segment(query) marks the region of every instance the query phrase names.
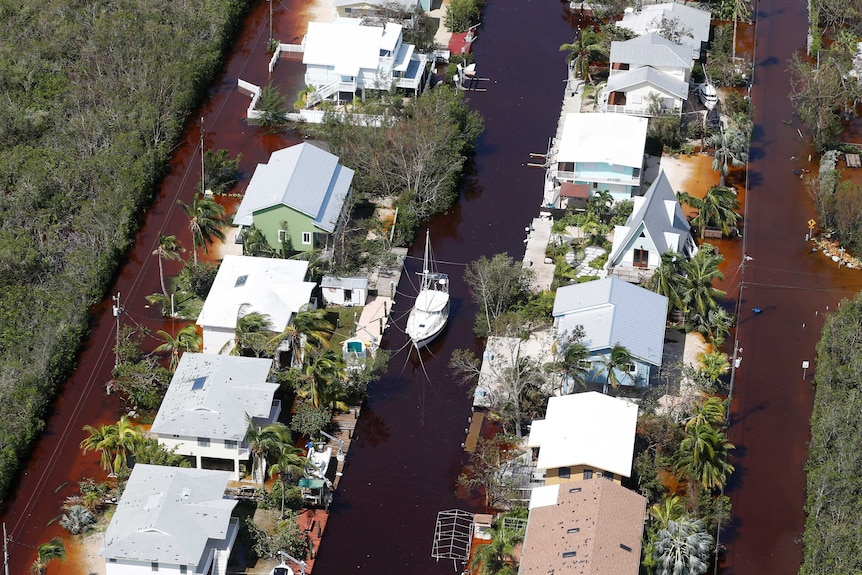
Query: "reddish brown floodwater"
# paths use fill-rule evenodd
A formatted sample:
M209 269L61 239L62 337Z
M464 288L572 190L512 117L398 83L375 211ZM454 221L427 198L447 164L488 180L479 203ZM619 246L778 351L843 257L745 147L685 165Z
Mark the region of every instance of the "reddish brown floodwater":
M802 559L801 535L804 527L805 475L812 398L815 348L826 311L835 309L841 299L853 296L862 286L862 271L842 269L820 254L810 253L811 245L805 241L806 222L816 214L794 170L817 168L807 162L810 148L797 132L801 127L788 98L789 88L786 64L793 51L804 50L807 18L805 2L761 0L757 6L755 85L752 90L756 128L752 146L745 232L745 250L752 259L745 268L738 336L743 360L736 374L731 417L730 440L738 446L733 459L736 470L728 488L733 504L733 523L723 542L727 547L722 572L730 574L797 574ZM738 297L738 281L728 289L732 298ZM802 361L812 362L804 381ZM763 310L756 316L752 308Z
M106 397L104 384L109 380L113 363L114 321L109 298L91 310L94 317L91 334L79 359L78 367L60 391L60 397L50 411L45 431L4 511L11 547L10 573L26 573L35 556L35 546L63 532L55 520L65 497L77 492L76 482L84 477L105 478L94 454L82 459L78 445L85 435L81 427L116 421L120 414L120 407L114 398ZM186 218L177 204L177 198L189 203L200 178L199 125L195 124L187 129L170 165L170 171L159 189L157 198L121 269L111 293L120 293L124 310L123 325L144 324L153 329L175 330L178 326L164 325L157 311L146 306L145 296L160 291L157 260L151 255L160 233L176 235L185 248L192 248ZM268 80L266 42L268 35L268 4L262 1L252 9L232 55L211 89L209 99L196 116L205 117L206 145L208 149L228 148L232 154L243 152L242 170L246 181L257 163L268 160L270 152L297 142L289 136L267 136L245 124L244 118L249 99L236 91L237 77L263 86ZM283 0L275 6L275 35L289 42L304 33L306 0ZM296 67L279 66L272 78L294 96L303 80ZM181 266L176 262L166 262L166 273L175 274ZM51 571L61 572L63 566L52 566ZM159 343L153 338L150 342L153 347Z

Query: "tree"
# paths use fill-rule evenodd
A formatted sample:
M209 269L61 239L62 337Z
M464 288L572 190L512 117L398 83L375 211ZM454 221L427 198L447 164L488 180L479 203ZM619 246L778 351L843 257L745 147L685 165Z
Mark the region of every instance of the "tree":
M587 79L594 85L593 79L590 74L590 66L593 61L601 64L606 63L609 56L609 47L603 41L602 34L588 27L583 29L579 28L572 43L563 44L558 48L562 52L567 52L566 62L572 65L577 71L578 77Z
M517 575L518 569L518 562L515 555L515 547L523 542L524 534L522 530L505 527L504 516L521 515L526 518L524 513L510 512L503 516L499 516L491 526L491 543L476 546L470 562L471 572L480 575Z
M287 102L286 97L281 94L277 86L270 82L261 89L261 93L257 103L256 110L261 114L256 118L249 121L249 123L266 128L268 132L273 133L277 132L283 128L287 123Z
M282 423L276 422L263 426L256 425L252 417L247 415L248 429L244 441L249 444L252 457L252 475L260 478L261 489L265 491L264 480L266 476L266 466L269 459L281 452L283 446L292 445L292 438L290 430Z
M303 309L297 313L282 333L270 339L267 346L271 353L275 353L278 347L284 342L288 342L291 353L291 366L303 366L305 355L318 347L329 348L329 339L335 328L326 317L326 311L322 309L313 310Z
M198 245L204 248L204 253L208 253L208 244L216 240L224 242L226 236L222 230L227 226L227 222L221 217L225 214L225 209L212 198L196 195L192 203L188 205L178 199L179 204L189 218L189 229L192 233L194 264L198 263L197 252Z
M171 235L167 236L160 234L157 248L152 253L158 257L160 280L162 291L165 297L169 295L166 288L164 275L163 262L164 259L173 260L179 260L181 249L177 241L176 236Z
M708 424L701 423L686 426L686 435L680 445L676 458L677 470L684 476L710 490L716 490L724 486L728 478L734 470L734 466L728 462L729 451L735 448L727 439L725 433Z
M306 459L303 455L303 450L290 444L282 444L278 448L268 472L270 477L278 476L281 486L281 506L280 517L283 518L285 511L285 495L287 484L292 482L303 472L306 463Z
M659 529L666 529L670 520L677 520L684 515L684 507L679 496L674 495L663 497L661 502L652 505L649 511L650 517L658 523Z
M666 528L659 531L655 544L655 556L657 563L656 575L702 575L708 570L708 561L712 548L712 537L704 531L701 521L692 519L688 517L682 517L676 520L669 520Z
M504 312L527 299L534 273L506 254L496 254L491 260L483 257L468 264L464 278L470 288L473 299L479 306L474 332L480 337L485 337L494 333L493 324Z
M685 192L678 192L679 202L685 203L698 210L698 214L690 221L691 225L697 229L701 238L704 239L707 228L719 228L725 236L730 234L731 230L741 218L737 211L740 207L736 191L729 187L716 186L709 189L702 199L692 196Z
M278 558L281 553L286 553L295 557L305 557L308 550L308 540L305 533L300 530L298 519L295 512L289 510L285 518L277 522L270 533L256 525L252 516L246 517L246 526L251 538L253 551L258 557L271 559Z
M718 299L724 296L725 292L712 286L714 281L720 281L724 279L723 273L719 269L719 264L723 261L723 257L719 254L711 244L703 244L697 254L692 258L683 262L681 266L684 278L681 283L680 290L680 296L685 313L688 319L696 313L705 318L711 310L718 306Z
M290 425L292 430L304 437L312 438L318 436L319 432L327 426L332 420L332 411L325 407L316 407L309 401L304 400L297 403L296 410L292 417Z
M154 353L159 354L169 354L171 358L169 368L171 372L175 371L182 353L187 352L200 352L202 348L202 338L198 332L195 324L189 324L178 331L176 336L173 336L169 333L163 330L158 330L156 335L164 341L154 349Z
M349 408L344 401L345 397L343 382L346 377L346 367L343 359L331 350L318 350L307 358L304 369L304 388L298 393L302 397L308 397L315 408L325 407L346 412Z
M682 309L683 305L681 294L682 285L685 279L683 275L682 263L684 258L680 253L670 251L661 254L661 262L647 281L646 287L655 292L668 298L669 302L668 314L672 314L675 309Z
M476 0L450 0L446 8L444 19L444 23L446 27L450 32L457 33L466 32L473 23L478 20L480 12L480 8Z
M204 155L205 179L199 191L203 193L208 190L215 194L221 194L229 191L238 182L239 172L239 165L242 159L242 154L238 154L235 158L231 158L227 149L222 149L215 151L207 149Z
M712 383L716 382L724 375L729 372L730 366L727 354L714 349L714 351L701 353L697 356L699 372L703 375L706 380Z
M720 173L719 187L724 188L726 175L728 175L730 166L737 167L744 167L748 161L749 141L748 136L742 132L734 125L730 125L726 129L722 127L716 132L707 137L704 147L714 150L712 169Z
M505 429L512 431L517 438L522 437L524 425L536 415L528 406L535 400L540 404L546 404L549 391L546 374L539 363L521 351L522 339L515 337L491 337L487 342L484 381L481 362L468 350L454 350L449 365L464 382L477 385L483 385L482 389L487 395L491 410L501 418Z
M615 390L624 379L631 379L629 367L633 362L633 358L627 348L616 342L609 352L597 360L599 366L598 375L605 375L606 381L604 386L603 393L607 393L607 385L610 384ZM622 374L621 378L618 374Z
M71 534L77 535L93 528L97 521L92 511L83 505L71 505L62 515L59 521L60 525Z
M278 256L278 252L270 245L264 233L256 226L252 225L244 230L242 236L243 255L257 257L266 257L273 258Z
M686 422L686 428L688 428L706 425L714 427L720 427L726 423L726 402L721 398L714 396L705 399L695 404L692 416Z
M658 17L652 21L650 27L654 29L659 36L678 44L682 43L683 38L693 38L693 33L692 28L684 23L680 18L676 17L670 18L664 17L658 18Z
M64 561L66 557L66 550L63 541L59 537L55 537L48 542L40 544L37 548L37 557L34 561L31 567L30 572L37 575L45 575L49 563L56 560Z
M238 317L236 325L235 336L233 342L228 341L219 353L224 353L230 345L229 355L242 355L244 350L249 350L257 357L261 357L270 349L269 342L272 338L271 323L269 315L258 312L250 312ZM246 304L239 307L241 312L243 308Z
M104 425L97 428L89 425L84 426L83 430L89 433L88 437L81 441L80 446L85 454L90 451L96 451L100 452L102 468L112 477L127 467L127 456L134 453L142 437L140 428L133 424L124 414L116 424Z
M550 366L553 371L560 375L561 379L560 393L573 393L576 386L585 388L588 371L584 366L590 356L589 350L583 342L584 332L581 325L575 332L562 334L560 338L553 343L552 350L555 360Z
M520 439L501 433L496 435L491 439L480 438L477 444L476 451L472 453L464 472L458 477L458 483L468 489L478 489L483 492L486 506L493 507L506 506L515 498L518 486L516 480L513 466L517 464L516 459L523 453L517 446L521 444Z

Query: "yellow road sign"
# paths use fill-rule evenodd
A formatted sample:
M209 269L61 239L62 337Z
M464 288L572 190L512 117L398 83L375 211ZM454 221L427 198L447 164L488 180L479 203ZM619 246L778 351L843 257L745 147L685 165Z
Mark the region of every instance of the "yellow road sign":
M815 220L811 219L809 219L807 223L809 228L813 230L816 224Z

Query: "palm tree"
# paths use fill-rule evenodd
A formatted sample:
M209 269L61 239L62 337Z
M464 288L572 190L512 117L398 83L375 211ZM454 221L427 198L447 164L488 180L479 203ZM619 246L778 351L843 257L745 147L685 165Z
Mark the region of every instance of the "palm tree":
M607 393L607 387L609 383L615 389L618 387L621 381L617 374L619 372L623 373L625 378L631 378L629 374L629 365L633 362L632 357L627 348L617 342L611 349L609 353L601 357L598 361L600 368L597 374L606 376L606 381L603 389L603 393Z
M702 353L697 356L698 364L698 370L710 383L714 383L730 370L730 366L727 354L717 351L713 351L708 353Z
M592 85L593 81L589 73L590 67L590 63L594 61L602 62L606 62L609 56L609 52L603 41L602 35L596 32L591 28L579 29L572 43L564 44L558 49L562 52L568 52L566 60L569 65L573 63L577 68L578 77L588 79Z
M668 521L667 527L659 531L655 543L655 557L657 561L657 575L701 575L708 570L708 561L712 547L712 537L704 530L702 521L684 517L674 520Z
M174 260L180 260L180 247L177 241L176 236L172 235L167 236L160 234L157 248L151 253L158 257L161 287L163 294L167 297L168 295L165 283L163 264L163 259Z
M671 496L665 496L660 503L653 504L649 512L651 517L658 522L659 529L665 529L670 521L679 519L683 515L684 509L681 498L676 495Z
M725 178L729 172L729 166L738 167L745 166L748 160L748 154L749 144L747 136L735 127L731 126L726 129L722 128L709 136L706 140L705 147L714 149L713 170L718 171L720 175L719 185L724 188Z
M329 407L343 411L348 411L349 407L343 402L344 396L342 383L346 377L346 367L343 359L330 350L319 350L308 357L304 371L304 379L307 385L306 389L300 391L300 396L310 398L314 408Z
M492 538L490 543L477 546L470 563L470 570L478 575L516 575L518 571L518 565L514 553L515 547L523 541L523 533L516 529L504 529L502 520L498 519L491 527Z
M269 469L269 477L271 478L277 475L281 484L281 513L280 517L284 518L285 496L287 484L291 482L303 472L306 463L306 459L303 455L303 450L290 444L282 444L279 448Z
M297 313L284 332L271 339L267 346L273 354L282 342L288 341L291 350L293 366L302 366L305 353L312 351L316 347L329 348L329 342L334 326L326 318L326 311L321 309L313 310L306 309Z
M687 428L706 425L716 427L723 425L726 421L726 401L719 397L713 396L707 398L699 403L695 404L692 416L688 420L685 424Z
M253 225L243 231L242 246L243 244L243 255L259 257L267 257L272 258L277 257L278 253L269 243L264 233Z
M222 229L227 226L227 222L221 217L225 214L225 209L212 198L196 195L193 201L190 205L178 200L179 204L189 218L189 229L192 233L194 262L197 263L197 246L202 246L205 252L208 253L208 244L214 240L225 241L225 235Z
M87 425L82 429L91 434L80 442L80 446L85 454L90 451L99 451L101 455L100 466L111 476L116 476L127 466L128 455L134 453L142 438L140 428L135 426L124 414L117 423L97 428Z
M202 339L194 324L189 324L178 331L175 337L163 330L158 330L156 335L165 341L154 349L154 353L161 354L170 354L171 358L169 368L171 372L175 371L179 361L181 353L189 351L192 352L200 352L202 348Z
M722 233L726 236L730 234L731 228L735 226L742 217L736 212L740 208L736 191L728 187L717 186L709 189L703 198L694 197L685 192L680 192L678 196L680 200L698 210L698 214L690 222L698 231L702 240L705 236L706 229L710 227L721 229Z
M242 355L243 350L250 350L258 357L262 357L266 352L273 334L271 320L268 314L253 311L238 317L236 324L234 339L226 342L219 353L223 354L227 352L235 356ZM251 304L245 303L239 306L238 315L246 306Z
M661 262L647 281L646 287L655 292L668 298L669 302L669 314L676 309L681 309L683 305L680 293L681 284L684 279L681 266L684 259L682 255L676 252L666 252L661 254Z
M558 358L556 362L552 365L552 369L561 376L561 388L563 383L566 383L568 393L572 393L574 389L575 385L568 386L568 381L581 387L585 387L588 370L582 367L582 362L588 360L590 353L588 348L580 341L570 341L561 343L562 351L555 349L554 353ZM553 346L558 346L557 342Z
M734 466L728 462L728 452L736 447L727 440L725 433L707 424L686 426L686 436L680 444L676 457L676 465L678 472L692 480L697 482L707 489L720 489L734 470Z
M30 568L30 572L36 575L45 575L49 563L56 560L64 561L66 557L66 550L62 538L55 537L48 542L40 544L37 548L37 557Z
M266 465L269 459L281 451L282 447L286 445L292 445L292 436L290 430L282 423L276 422L263 426L256 425L251 416L247 415L248 429L244 441L249 444L252 457L252 472L253 476L259 473L261 488L265 490L264 480L266 476Z
M719 268L719 264L723 261L723 257L717 252L711 244L703 244L697 254L691 259L683 262L681 266L684 277L682 282L680 294L684 310L688 318L697 313L706 318L710 310L718 306L718 299L724 296L725 292L713 287L713 281L720 281L725 278Z
M86 424L82 429L89 434L85 439L80 442L80 446L85 454L91 451L96 451L100 452L100 463L103 470L109 474L112 472L112 464L113 456L110 437L111 433L110 426L101 425L97 428Z

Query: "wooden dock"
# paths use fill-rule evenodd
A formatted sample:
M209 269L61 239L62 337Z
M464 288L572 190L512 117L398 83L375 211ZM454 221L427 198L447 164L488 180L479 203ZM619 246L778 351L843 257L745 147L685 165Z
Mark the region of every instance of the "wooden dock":
M477 447L478 441L481 434L482 425L486 414L478 411L473 413L464 446L464 451L471 453L475 452Z

